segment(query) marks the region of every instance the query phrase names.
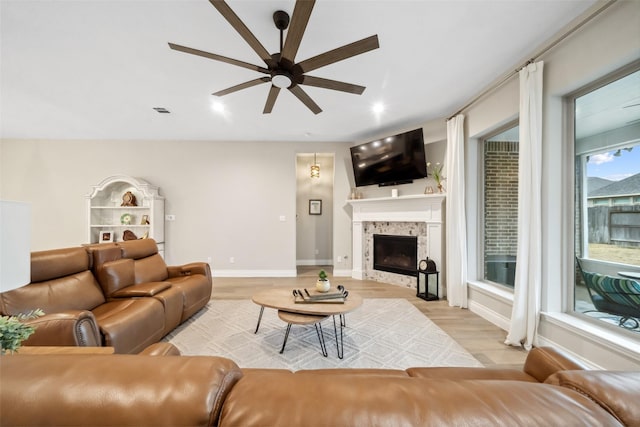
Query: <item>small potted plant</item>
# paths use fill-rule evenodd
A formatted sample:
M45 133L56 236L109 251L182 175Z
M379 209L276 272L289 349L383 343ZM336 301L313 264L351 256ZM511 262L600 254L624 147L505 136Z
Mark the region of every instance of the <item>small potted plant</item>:
M328 292L330 288L330 283L324 270L321 270L318 275L318 279L316 283L316 290L323 293Z
M0 316L0 350L1 354L5 354L8 350L11 353L16 352L20 347L23 341L27 339L35 330L35 328L22 322L23 320L32 319L45 315L39 308L26 314L20 314L16 316Z

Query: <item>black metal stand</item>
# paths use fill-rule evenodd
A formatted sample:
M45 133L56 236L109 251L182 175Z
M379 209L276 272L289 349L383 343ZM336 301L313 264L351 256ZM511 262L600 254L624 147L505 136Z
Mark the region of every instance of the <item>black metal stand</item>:
M328 354L321 324L319 322L314 324L319 341L321 349L322 355L326 358ZM283 353L287 342L288 338L292 325L291 323L288 323L287 326L283 343L280 353L281 354Z
M260 312L256 328L254 334L257 334L261 321L263 314L264 310L264 306L261 306Z
M336 324L335 315L333 316L333 320L335 336L336 341L337 353L339 359L343 359L344 353L344 343L343 330L346 325L346 320L344 314L339 314L340 322L340 329L339 340L338 337L338 333Z

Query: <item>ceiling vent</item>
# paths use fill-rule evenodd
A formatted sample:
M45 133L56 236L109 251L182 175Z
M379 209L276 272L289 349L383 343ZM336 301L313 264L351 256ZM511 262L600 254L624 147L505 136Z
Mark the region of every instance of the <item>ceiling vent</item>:
M169 114L170 112L170 111L163 107L155 107L153 108L156 112L160 113Z

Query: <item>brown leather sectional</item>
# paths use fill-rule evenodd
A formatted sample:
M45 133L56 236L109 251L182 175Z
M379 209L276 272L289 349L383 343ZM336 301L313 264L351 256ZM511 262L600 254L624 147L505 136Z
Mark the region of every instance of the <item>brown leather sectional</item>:
M586 371L577 363L550 348L536 348L531 351L522 370L471 368L414 368L406 370L348 369L330 369L293 372L275 369L241 369L231 360L216 357L194 356L175 356L157 357L130 355L7 356L0 358L2 385L0 389L0 425L115 426L386 426L640 426L640 372Z
M209 265L205 263L193 263L177 267L168 267L160 255L155 241L150 238L115 243L33 252L31 256L31 283L21 288L0 294L0 312L4 315L12 315L38 308L42 309L47 315L29 322L36 327L36 332L22 345L61 346L113 346L116 353L138 353L151 344L156 342L207 304L212 293L212 280Z

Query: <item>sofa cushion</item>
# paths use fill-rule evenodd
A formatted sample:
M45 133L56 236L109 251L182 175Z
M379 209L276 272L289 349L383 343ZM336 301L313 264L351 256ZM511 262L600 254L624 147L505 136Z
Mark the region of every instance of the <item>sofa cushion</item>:
M89 256L85 249L81 247L69 248L31 252L31 283L40 282L58 278L70 275L90 269Z
M92 310L105 301L104 295L90 270L84 271L56 279L30 284L14 290L2 293L3 310L6 314L13 315L26 312L40 307L45 313L54 313L69 310Z
M183 304L182 321L186 320L207 304L211 296L212 288L209 282L205 276L197 274L197 275L174 277L167 279L171 284L172 286L178 289L183 293Z
M371 426L375 425L394 426L575 426L617 426L621 425L614 417L594 402L575 391L538 383L494 380L472 381L437 380L394 376L340 375L295 375L282 375L276 380L266 383L261 375L245 375L233 388L226 399L218 426Z
M537 379L519 370L513 369L458 367L418 367L407 369L408 376L419 378L462 380L509 380L531 382L538 382Z
M640 426L640 372L591 371L578 370L580 371L563 371L553 374L546 380L547 384L559 385L576 391L588 397L607 410L625 425L632 426Z
M119 260L107 262L101 265L97 270L98 280L106 296L110 297L116 292L135 283L134 262L132 259L119 259Z
M160 340L164 334L164 310L162 304L154 298L139 298L135 299L118 299L110 301L95 308L93 312L104 339L104 345L114 347L116 353L138 353L148 346Z
M45 426L207 426L216 425L221 406L228 392L242 375L236 364L230 360L216 357L163 357L132 355L51 355L45 356L24 355L0 358L2 373L2 386L0 390L0 424L10 426L22 425Z
M160 255L156 253L156 254L140 259L136 259L134 264L135 276L135 283L156 282L165 281L168 277L168 272L166 264Z
M121 248L122 252L122 256L125 258L130 258L135 260L148 257L158 253L158 248L155 240L151 239L136 239L138 240L133 240L118 242L117 246Z

